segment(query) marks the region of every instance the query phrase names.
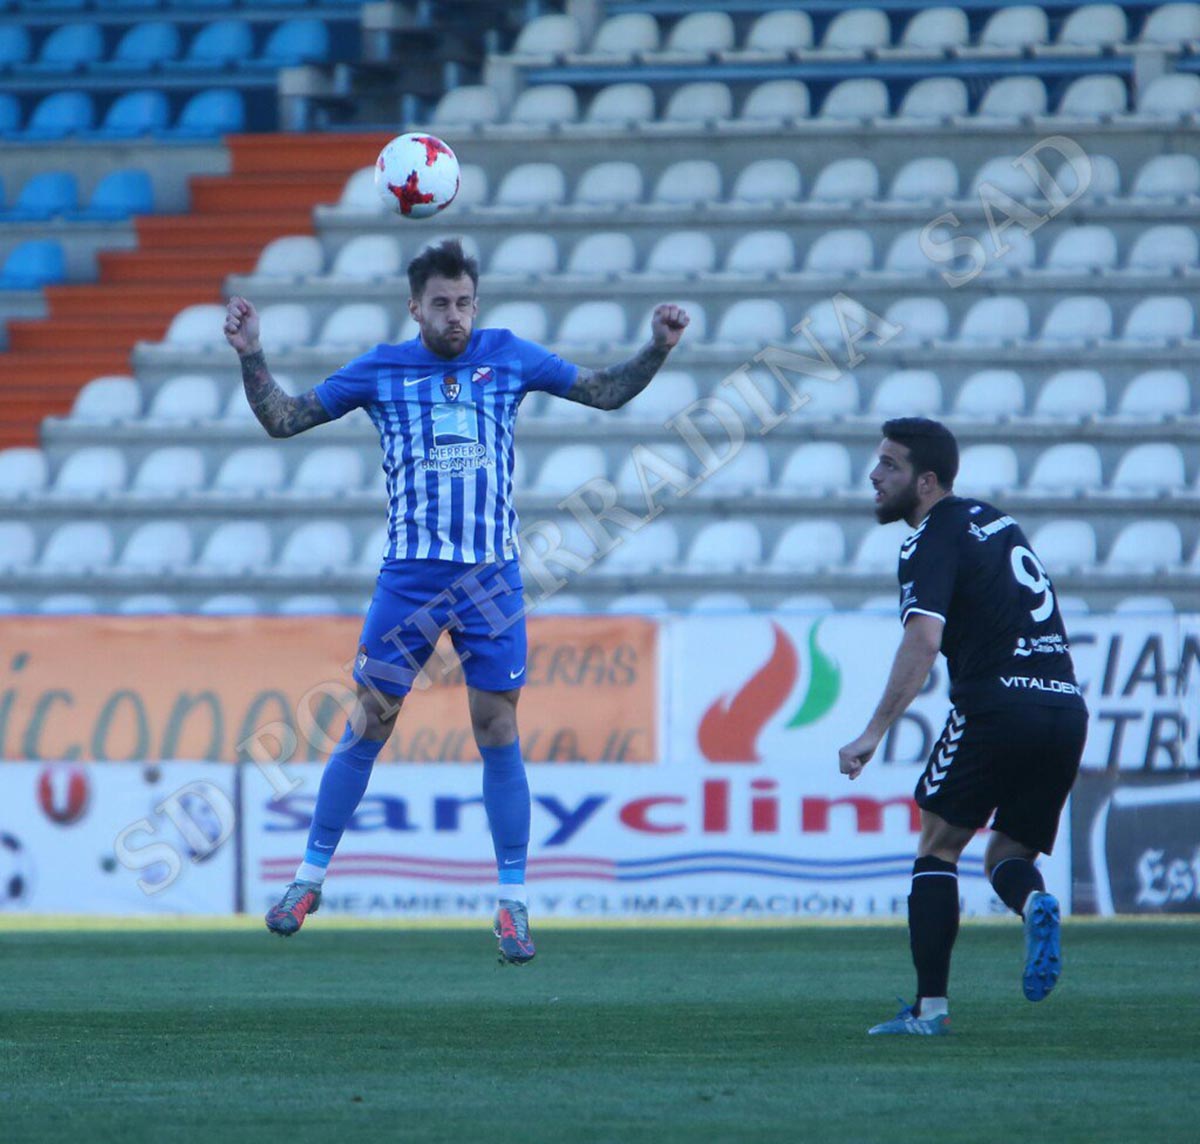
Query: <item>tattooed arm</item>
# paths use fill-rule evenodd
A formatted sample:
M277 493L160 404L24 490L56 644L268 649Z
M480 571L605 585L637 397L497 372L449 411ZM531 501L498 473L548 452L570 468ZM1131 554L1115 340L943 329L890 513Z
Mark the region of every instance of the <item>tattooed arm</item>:
M598 409L609 410L620 408L644 389L665 362L669 353L679 341L690 319L685 310L675 305L663 304L656 308L651 322L652 338L635 356L617 365L598 370L580 368L575 383L564 396L569 400Z
M245 392L252 411L272 438L288 438L332 419L313 390L295 397L286 393L276 382L268 369L259 339L260 327L258 314L249 301L235 296L229 300L224 328L226 339L239 355Z

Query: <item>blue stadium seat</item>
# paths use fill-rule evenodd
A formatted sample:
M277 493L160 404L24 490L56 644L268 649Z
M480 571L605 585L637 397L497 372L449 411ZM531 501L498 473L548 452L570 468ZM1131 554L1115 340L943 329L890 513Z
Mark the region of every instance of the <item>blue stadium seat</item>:
M30 177L23 187L12 208L0 215L0 221L38 221L50 219L78 207L78 188L74 174L64 170L43 171Z
M43 43L37 60L26 65L23 70L36 73L71 73L102 58L104 54L104 39L100 27L93 23L71 23L58 26Z
M163 139L215 138L223 134L241 132L245 126L245 107L242 95L237 91L226 88L215 88L202 91L191 97L185 105L175 126L156 134Z
M223 19L213 21L203 26L193 38L184 57L178 60L167 61L164 66L167 71L190 69L209 71L223 69L253 55L253 35L249 23L240 19Z
M65 279L65 259L62 247L57 241L46 239L24 241L14 247L9 253L0 272L0 289L15 290L37 290L46 285L61 282Z
M163 21L136 23L122 37L110 59L98 61L91 65L93 71L102 72L120 71L124 72L149 71L178 56L181 49L181 38L177 24Z
M254 59L244 61L242 67L258 69L273 69L327 61L330 55L330 38L327 23L316 19L298 18L284 21L272 31L260 55Z
M88 132L95 123L95 109L92 99L87 93L76 90L66 90L53 93L43 98L34 110L25 129L10 136L26 140L43 140L60 139L71 135Z
M162 0L103 0L103 4L97 3L94 7L110 9L116 11L124 10L149 11L161 7Z
M57 11L82 11L85 7L88 0L19 0L19 7L26 11L41 12L48 10Z
M228 10L235 6L236 0L166 0L167 8L174 8L202 10Z
M120 139L135 138L165 129L170 123L170 108L168 99L163 92L155 90L140 90L126 93L115 100L108 110L100 127L89 134L92 139Z
M9 92L0 92L0 136L6 136L10 135L18 130L21 122L21 109L19 100Z
M153 184L148 172L140 168L124 168L109 173L98 182L92 192L86 208L69 214L69 218L76 220L124 220L132 215L154 213L154 197Z
M0 73L12 67L25 64L30 58L32 50L31 40L27 30L22 25L11 23L0 26Z

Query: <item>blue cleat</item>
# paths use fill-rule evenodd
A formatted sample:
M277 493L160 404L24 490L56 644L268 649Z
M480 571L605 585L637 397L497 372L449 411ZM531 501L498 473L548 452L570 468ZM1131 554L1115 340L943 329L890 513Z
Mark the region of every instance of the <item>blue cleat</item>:
M915 1014L912 1007L907 1005L901 1000L902 1009L895 1018L868 1029L868 1035L920 1035L929 1036L950 1035L950 1019L947 1013L928 1018L921 1018Z
M1061 973L1060 905L1057 899L1049 893L1037 892L1029 898L1024 917L1024 928L1026 947L1026 958L1022 982L1025 997L1032 1002L1041 1001L1052 991Z
M267 929L280 936L287 937L291 936L299 930L307 916L317 912L321 899L321 887L314 883L297 881L290 884L279 902L268 911L265 918Z

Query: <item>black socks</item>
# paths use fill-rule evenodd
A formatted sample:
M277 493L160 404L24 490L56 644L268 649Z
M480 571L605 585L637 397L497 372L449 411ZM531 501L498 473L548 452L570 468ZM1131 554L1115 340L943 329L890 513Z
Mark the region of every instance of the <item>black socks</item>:
M918 857L914 863L911 893L908 898L910 943L917 979L918 1000L924 997L946 997L951 956L959 925L959 908L957 865L932 856Z
M991 876L991 883L998 897L1016 914L1022 915L1025 902L1031 892L1044 892L1045 884L1040 872L1033 862L1023 858L1016 857L1002 860L993 870Z

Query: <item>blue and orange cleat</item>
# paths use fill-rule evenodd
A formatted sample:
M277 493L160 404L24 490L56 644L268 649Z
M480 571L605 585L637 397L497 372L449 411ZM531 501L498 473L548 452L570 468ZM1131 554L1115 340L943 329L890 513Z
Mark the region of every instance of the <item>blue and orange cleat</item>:
M493 929L499 943L500 964L523 965L532 960L537 952L529 929L528 913L526 904L510 900L500 900L495 916Z
M298 881L289 884L281 900L267 912L265 919L267 928L275 934L286 937L291 936L299 930L307 916L317 912L321 901L321 886L315 883Z
M1060 908L1058 900L1050 893L1036 892L1029 898L1024 917L1024 928L1026 947L1026 958L1022 981L1025 998L1033 1002L1041 1001L1052 991L1061 973L1061 953Z

